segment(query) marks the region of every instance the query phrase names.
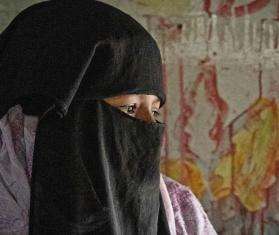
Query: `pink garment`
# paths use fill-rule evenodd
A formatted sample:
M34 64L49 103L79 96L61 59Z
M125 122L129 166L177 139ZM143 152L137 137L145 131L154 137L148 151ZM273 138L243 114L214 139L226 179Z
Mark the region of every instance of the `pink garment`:
M0 121L0 235L28 235L28 228L30 197L30 185L35 135L38 122L38 118L34 116L24 115L20 104L10 108L7 113ZM171 234L172 235L215 235L216 233L201 205L190 189L165 176L161 175L160 184L160 189Z
M32 158L35 135L38 119L37 117L23 115L21 106L17 105L9 110L6 115L1 118L0 123L0 235L23 235L28 234L28 223L30 199L30 180L32 165Z
M161 180L160 188L163 199L166 212L173 211L174 221L173 220L172 215L167 216L168 221L171 233L171 235L215 235L217 234L215 230L209 220L208 217L203 209L201 204L189 188L177 182L166 176L162 176L163 180ZM171 229L175 226L175 232ZM169 197L169 199L164 198ZM172 203L170 205L169 201ZM164 187L163 185L167 185Z

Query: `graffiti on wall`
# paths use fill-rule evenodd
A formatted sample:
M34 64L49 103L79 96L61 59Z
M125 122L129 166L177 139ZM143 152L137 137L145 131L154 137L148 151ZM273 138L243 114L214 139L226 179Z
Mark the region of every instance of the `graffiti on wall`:
M111 4L137 14L138 19L152 34L159 44L162 53L163 63L164 85L167 95L167 102L162 111L163 121L167 123L163 144L161 169L167 175L190 187L202 203L219 234L247 235L254 234L279 234L279 80L278 76L279 62L279 2L275 0L173 0L166 1L152 0L106 0ZM0 26L2 30L23 7L36 2L31 0L0 0Z
M217 5L215 1L202 1L201 10L196 14L190 14L182 17L146 16L149 28L158 38L163 54L166 89L168 95L167 110L163 112L167 117L168 127L166 131L165 154L162 159L162 171L173 178L190 187L202 202L215 226L219 234L277 234L279 230L279 191L278 187L279 161L279 112L278 65L277 61L278 45L278 27L277 12L271 9L278 7L274 1L248 1L244 4L236 1L221 1Z

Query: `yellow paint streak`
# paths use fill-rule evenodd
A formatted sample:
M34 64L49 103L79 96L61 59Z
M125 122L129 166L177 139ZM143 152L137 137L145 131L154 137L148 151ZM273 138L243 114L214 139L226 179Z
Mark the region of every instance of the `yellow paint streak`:
M232 141L234 145L234 154L225 156L222 157L211 178L210 185L216 200L229 195L231 191L237 196L242 204L250 211L256 211L262 208L266 205L266 189L270 187L276 180L276 162L279 161L279 152L278 148L279 144L279 110L278 105L275 100L271 101L267 99L262 98L250 108L246 114L246 120L241 130L233 136Z
M177 160L167 160L161 165L161 169L164 169L163 173L164 173L173 179L179 182L184 185L190 187L193 192L198 198L202 198L204 194L205 190L205 186L201 169L193 162L187 160L183 160L179 159Z
M214 172L214 173L210 178L209 182L211 189L213 195L215 199L220 199L227 196L231 193L231 178L232 180L231 174L232 162L232 158L231 154L226 156L222 157L217 167Z

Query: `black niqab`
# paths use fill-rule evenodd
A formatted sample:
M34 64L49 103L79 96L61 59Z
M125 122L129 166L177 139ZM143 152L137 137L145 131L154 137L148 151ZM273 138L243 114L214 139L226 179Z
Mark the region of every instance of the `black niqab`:
M129 116L101 100L106 97L122 94L155 94L161 99L161 107L166 99L162 88L161 57L155 41L145 29L128 15L113 7L100 2L87 0L54 0L37 4L20 13L0 36L0 115L4 115L11 106L17 103L21 104L25 113L41 116L36 135L31 186L30 234L113 234L120 235L144 234L151 235L169 233L159 188L159 164L160 146L164 125L160 123L148 123Z
M33 185L31 212L32 221L31 228L31 234L128 234L139 234L144 235L163 234L158 232L158 219L160 206L159 175L160 145L164 125L159 123L147 123L132 117L114 107L107 104L103 101L86 101L76 106L71 106L68 114L62 119L54 112L49 112L39 124L35 151Z

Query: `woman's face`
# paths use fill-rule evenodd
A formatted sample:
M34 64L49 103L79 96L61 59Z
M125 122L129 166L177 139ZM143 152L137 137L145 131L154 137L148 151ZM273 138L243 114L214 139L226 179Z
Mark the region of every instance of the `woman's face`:
M118 108L129 115L145 121L148 122L156 122L156 120L159 120L160 112L159 114L160 101L158 97L154 95L140 94L125 94L127 95L122 95L106 98L103 100L113 106Z

